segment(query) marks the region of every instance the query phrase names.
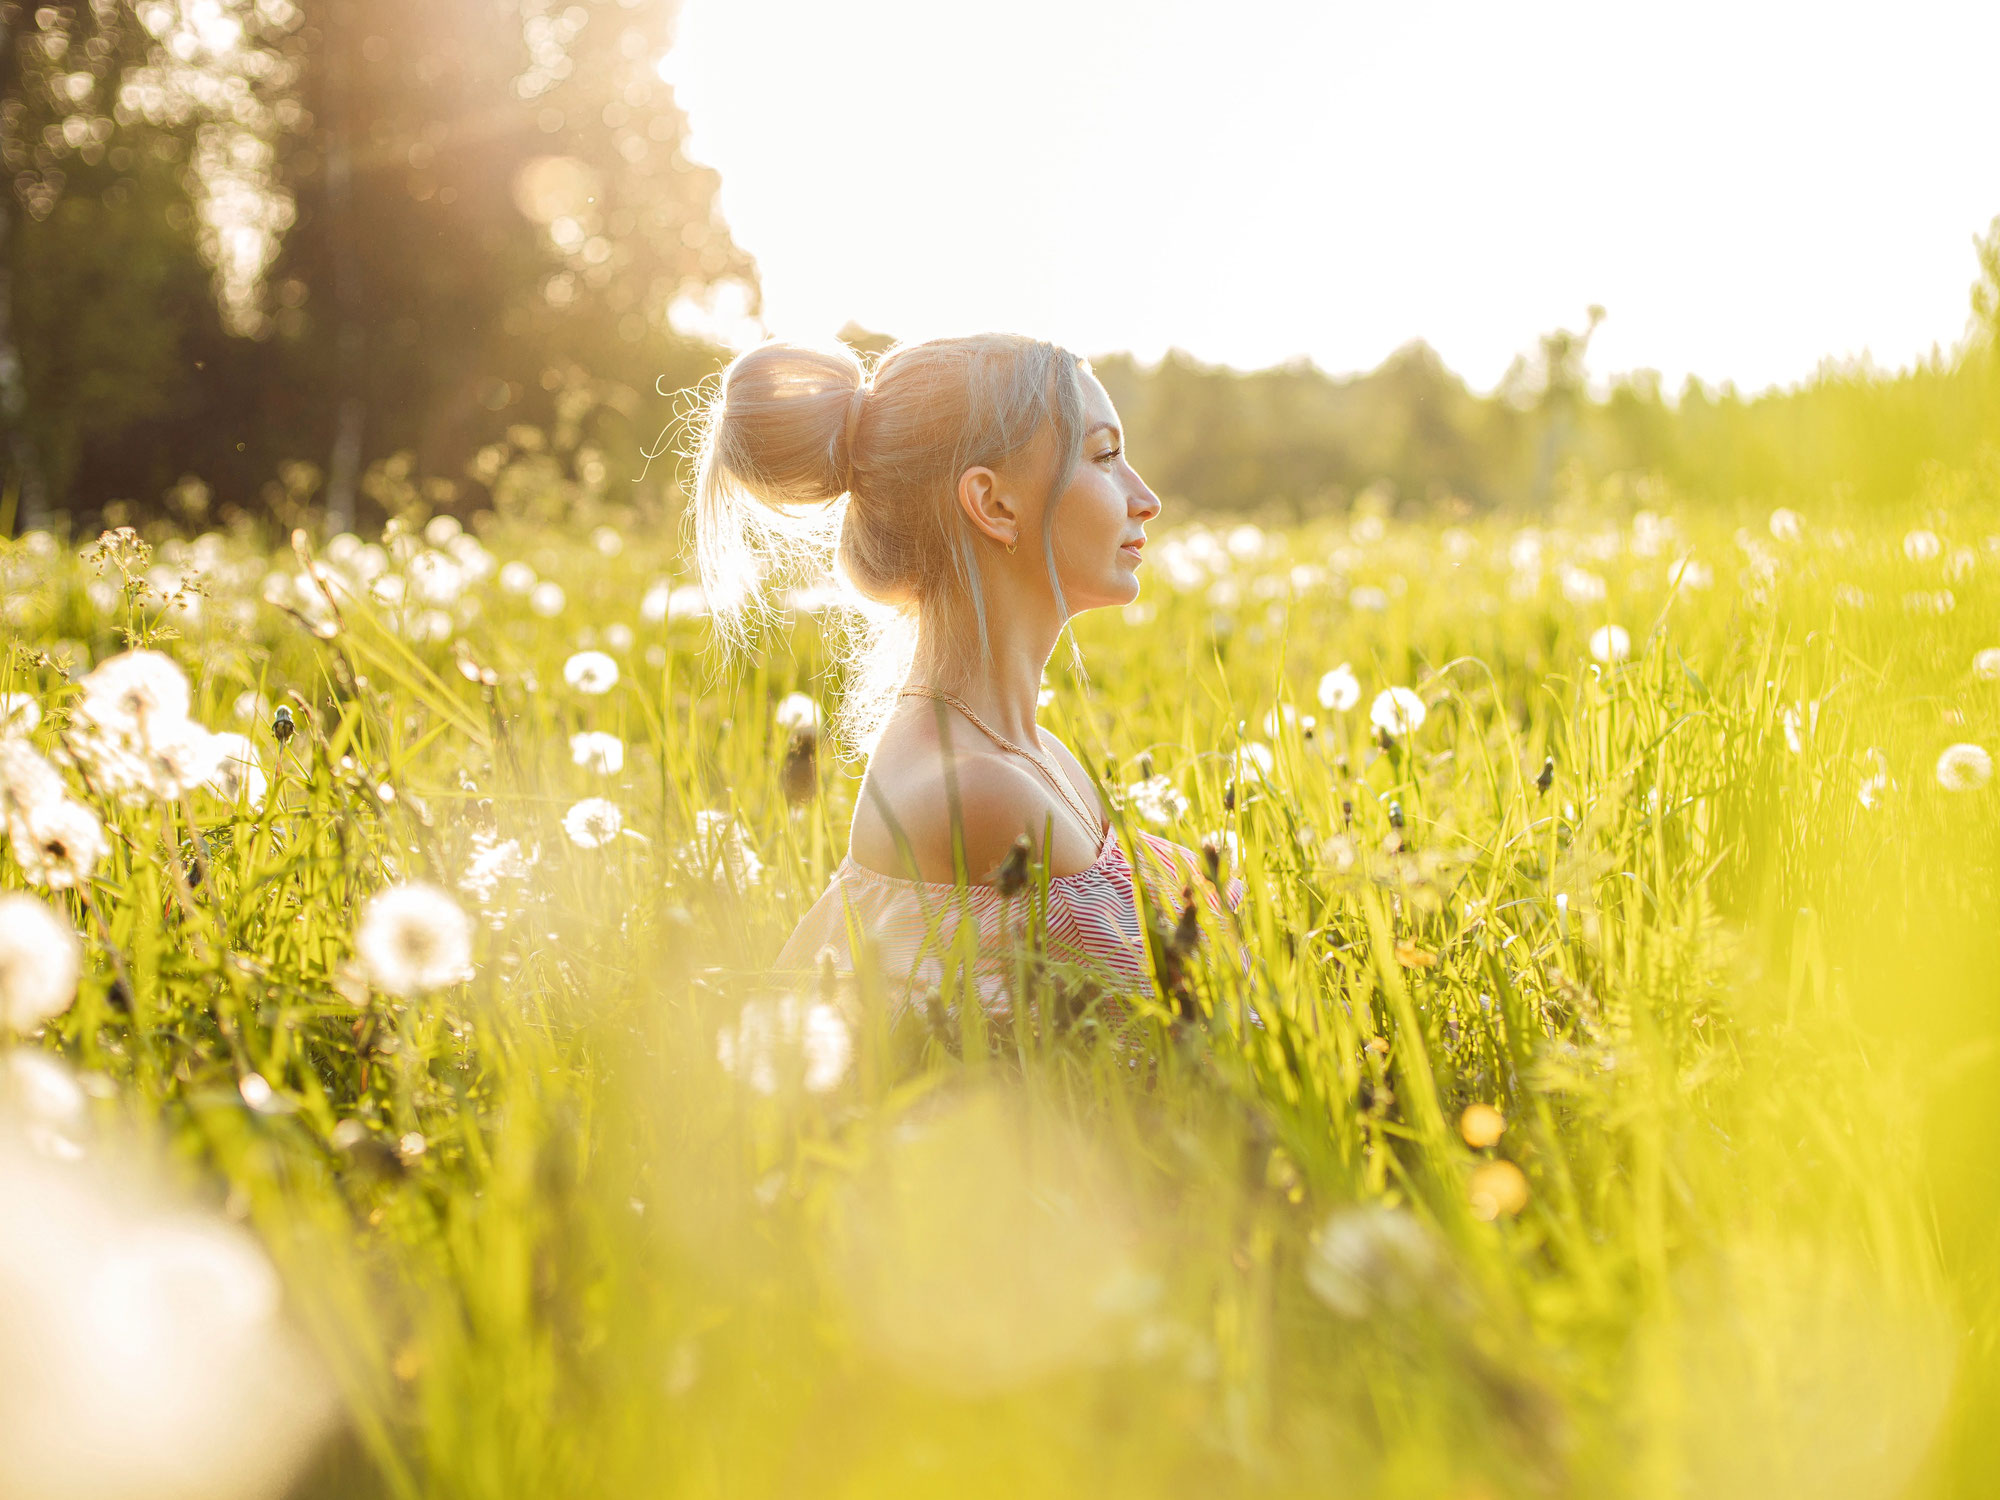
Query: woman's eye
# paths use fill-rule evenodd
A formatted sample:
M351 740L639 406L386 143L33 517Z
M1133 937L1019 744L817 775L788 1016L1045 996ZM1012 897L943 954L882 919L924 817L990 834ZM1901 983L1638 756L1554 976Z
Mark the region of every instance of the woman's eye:
M1098 462L1109 462L1114 460L1121 456L1122 452L1122 447L1120 448L1115 448L1099 456Z

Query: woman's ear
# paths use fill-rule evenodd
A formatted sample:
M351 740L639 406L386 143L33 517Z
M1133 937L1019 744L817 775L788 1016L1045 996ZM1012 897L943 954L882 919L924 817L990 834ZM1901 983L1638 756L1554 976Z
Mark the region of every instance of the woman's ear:
M973 466L961 475L957 488L957 497L961 509L974 528L1000 545L1010 547L1020 540L1021 530L1014 497L1004 487L998 474L987 466Z

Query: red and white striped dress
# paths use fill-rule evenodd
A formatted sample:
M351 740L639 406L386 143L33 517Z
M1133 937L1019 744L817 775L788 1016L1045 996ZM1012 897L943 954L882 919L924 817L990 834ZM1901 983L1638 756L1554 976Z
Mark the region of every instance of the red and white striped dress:
M892 996L906 1000L940 983L963 924L972 923L976 939L975 977L985 1005L1004 1007L1016 946L1029 918L1029 893L1006 899L992 885L927 882L893 877L858 864L849 855L836 869L825 891L799 923L779 957L780 970L810 973L830 948L838 972L854 972L852 932L867 938L878 973ZM1243 881L1231 878L1220 896L1205 876L1201 855L1160 836L1139 831L1137 871L1112 826L1106 826L1096 859L1082 871L1049 877L1047 957L1083 970L1108 990L1129 993L1151 987L1151 968L1138 906L1139 882L1170 923L1182 908L1185 888L1201 892L1211 915L1220 913L1223 900L1233 911L1243 898Z

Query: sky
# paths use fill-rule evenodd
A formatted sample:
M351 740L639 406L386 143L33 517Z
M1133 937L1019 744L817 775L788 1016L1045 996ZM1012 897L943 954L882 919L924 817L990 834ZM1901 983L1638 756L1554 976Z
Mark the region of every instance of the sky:
M758 260L768 334L824 343L847 321L908 338L996 327L1031 332L1093 355L1127 349L1150 361L1172 347L1248 369L1304 356L1333 373L1367 369L1418 337L1477 388L1489 389L1544 330L1582 327L1590 303L1608 310L1589 352L1595 378L1649 367L1674 391L1689 373L1751 391L1808 378L1823 359L1867 358L1894 369L1964 336L1977 235L2000 211L2000 131L1991 108L2000 3L1797 4L1696 0L1665 4L1318 0L683 0L676 45L660 66L691 121L689 153L722 173L721 208L738 242Z

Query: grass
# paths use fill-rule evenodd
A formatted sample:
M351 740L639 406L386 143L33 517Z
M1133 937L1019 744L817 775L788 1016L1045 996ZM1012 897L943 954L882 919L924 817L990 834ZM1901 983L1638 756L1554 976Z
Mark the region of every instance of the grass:
M669 543L487 528L485 547L561 583L567 603L551 617L489 577L423 605L415 532L389 546L407 601L319 603L295 557L217 538L154 558L205 580L195 612L161 607L144 559L98 574L63 549L11 544L4 691L34 692L56 745L78 642L100 660L136 632L188 666L203 723L253 732L272 783L263 807L101 808L117 835L84 905L61 899L90 941L79 999L33 1043L112 1083L95 1107L160 1141L185 1189L255 1227L349 1419L298 1478L299 1496L827 1495L1942 1496L1988 1492L2000 1478L2000 1308L1995 788L1947 792L1932 767L1949 743L2000 744L2000 685L1974 674L1974 652L2000 642L2000 495L1900 515L1829 518L1784 541L1757 519L1593 517L1458 529L1344 520L1291 534L1196 529L1155 548L1141 605L1077 622L1087 682L1057 658L1046 720L1116 789L1164 773L1192 804L1171 837L1236 835L1247 965L1198 962L1194 1024L1149 999L1136 1043L1091 1023L951 1034L850 993L853 1062L837 1089L813 1094L781 1048L767 1093L717 1059L783 938L843 852L856 769L822 754L809 798L788 800L774 704L795 689L832 701L817 624L803 612L739 667L716 662L699 616L646 619L647 588L679 568ZM480 832L540 851L529 879L495 893L470 983L421 1001L372 992L349 967L359 903L399 879L458 887ZM1392 684L1422 693L1425 724L1385 750L1367 726L1369 698ZM569 842L561 815L589 794L617 801L628 832L596 850ZM610 650L622 679L602 697L569 691L561 666L581 646ZM573 766L567 737L593 728L626 742L617 776ZM704 809L732 816L759 868L719 859L696 832ZM1345 660L1365 687L1355 710L1323 710L1313 684ZM1460 1115L1483 1101L1507 1121L1495 1145L1468 1146ZM1593 662L1589 637L1606 622L1630 631L1629 660ZM1270 747L1269 775L1230 783L1243 741ZM1670 590L1669 564L1691 552L1713 576ZM265 707L284 702L300 727L280 748Z

